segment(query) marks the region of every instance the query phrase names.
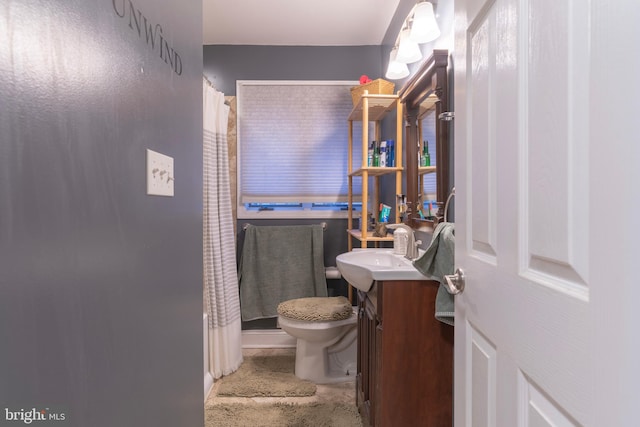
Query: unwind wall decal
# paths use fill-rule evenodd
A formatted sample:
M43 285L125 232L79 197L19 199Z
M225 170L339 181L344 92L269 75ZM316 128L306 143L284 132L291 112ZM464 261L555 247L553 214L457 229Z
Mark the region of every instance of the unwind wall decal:
M156 46L158 49L159 57L172 68L175 73L180 76L182 73L182 61L180 56L176 50L170 46L168 42L163 36L163 31L162 27L159 23L153 24L140 10L136 8L131 0L112 0L113 8L117 16L126 20L128 17L128 24L129 28L138 34L139 38L146 42L147 47L152 51L156 51Z

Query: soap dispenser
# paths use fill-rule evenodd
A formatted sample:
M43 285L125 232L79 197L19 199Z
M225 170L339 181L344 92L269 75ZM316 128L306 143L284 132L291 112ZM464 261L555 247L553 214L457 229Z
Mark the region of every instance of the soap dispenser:
M405 255L407 251L407 247L409 238L409 233L406 229L398 227L394 230L393 235L393 253L396 254Z

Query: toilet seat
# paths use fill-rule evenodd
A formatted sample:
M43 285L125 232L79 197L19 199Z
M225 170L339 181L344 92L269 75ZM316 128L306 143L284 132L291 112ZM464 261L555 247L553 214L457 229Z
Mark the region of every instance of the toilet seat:
M294 319L281 315L279 316L278 321L281 325L289 325L293 327L303 327L306 329L325 329L343 326L351 324L356 323L357 320L355 308L350 308L350 313L348 318L342 320L320 321L309 321Z
M278 305L277 310L279 315L294 320L309 322L330 322L343 320L351 318L352 312L352 306L348 299L342 296L336 297L310 297L294 299L282 302Z

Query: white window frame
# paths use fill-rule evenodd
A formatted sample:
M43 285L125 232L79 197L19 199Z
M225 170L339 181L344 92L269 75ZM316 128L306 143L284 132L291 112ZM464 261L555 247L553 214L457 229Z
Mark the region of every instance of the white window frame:
M302 86L321 85L344 85L346 92L352 87L358 85L359 81L309 81L267 80L238 80L236 83L237 107L237 115L238 125L236 126L237 132L237 169L236 173L238 190L237 205L237 215L239 219L316 219L347 218L349 212L338 210L313 210L306 208L299 210L278 210L278 209L262 211L250 210L246 209L242 199L243 192L242 185L242 139L240 121L242 118L242 100L240 95L243 85L275 85L279 86L288 85L298 85ZM358 203L362 200L360 195L354 195L353 202ZM361 141L354 141L354 146L360 147ZM348 148L346 142L348 135L345 134L345 152ZM344 173L345 181L347 178L347 170L345 169ZM345 122L349 119L345 117ZM300 200L300 202L305 202L305 200Z

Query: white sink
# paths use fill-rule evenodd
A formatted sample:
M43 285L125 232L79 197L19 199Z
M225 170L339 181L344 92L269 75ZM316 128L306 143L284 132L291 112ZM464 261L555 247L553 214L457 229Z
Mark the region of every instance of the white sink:
M353 251L341 254L336 257L337 268L345 279L349 283L356 288L365 292L369 292L375 280L429 280L430 278L420 273L404 255L394 254L392 249L354 249ZM420 251L419 257L425 252Z

